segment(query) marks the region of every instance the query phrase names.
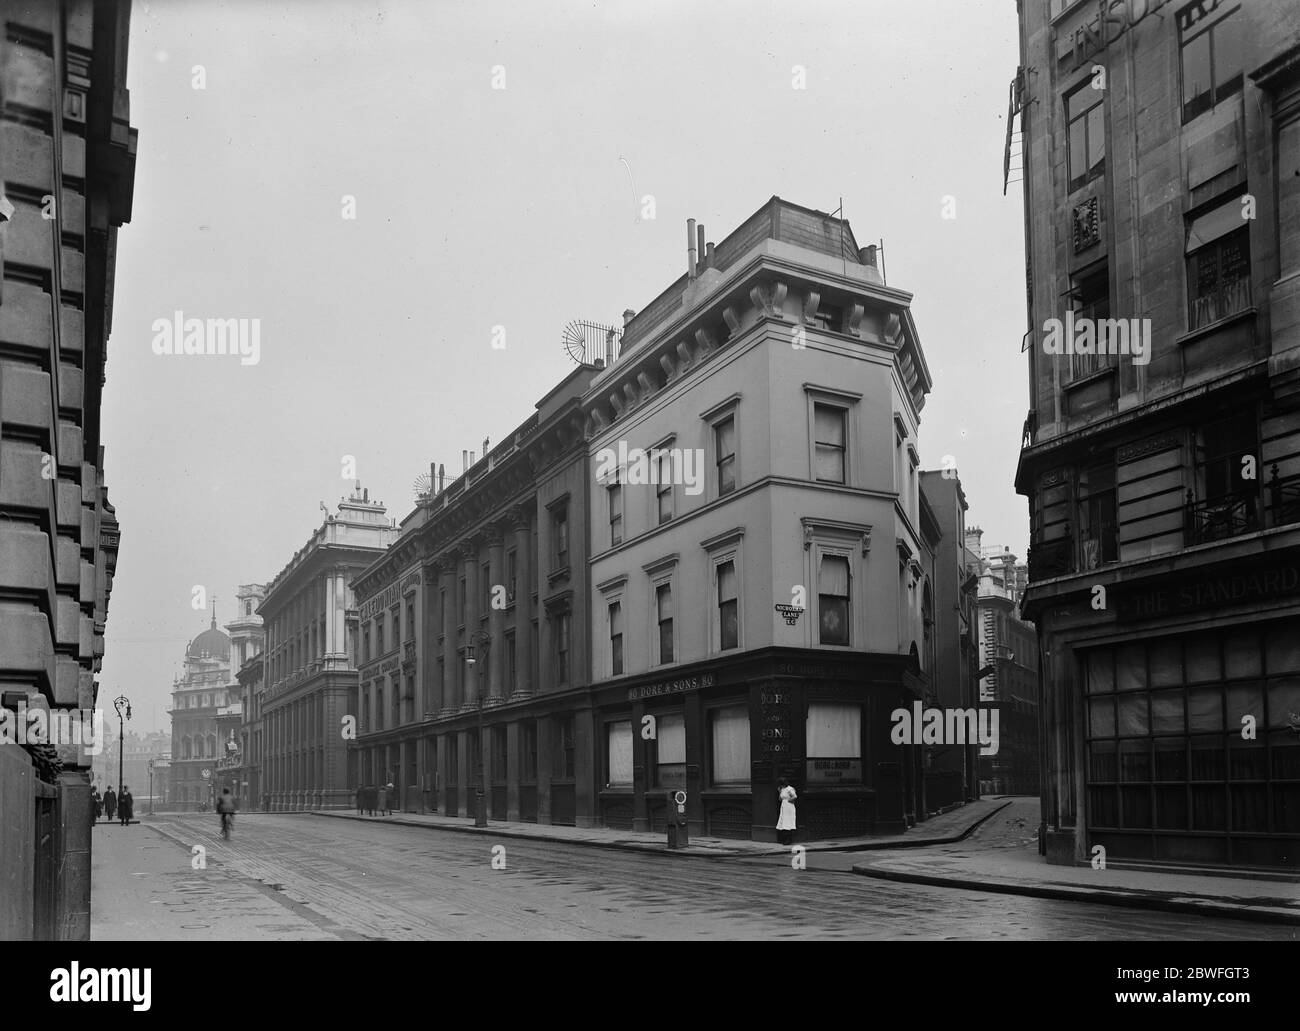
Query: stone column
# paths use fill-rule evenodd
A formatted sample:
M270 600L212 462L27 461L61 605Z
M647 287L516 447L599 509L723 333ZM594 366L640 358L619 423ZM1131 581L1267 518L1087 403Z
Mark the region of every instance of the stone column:
M593 765L595 752L593 739L595 731L592 709L584 708L574 712L575 798L575 825L580 828L597 826L599 822L598 801L594 791L594 774Z
M471 539L463 545L460 554L465 580L466 601L465 606L465 642L467 646L472 642L474 634L478 628L479 579L478 572L478 551L476 539ZM469 683L465 685L461 710L469 710L476 709L481 689L478 676L479 670L477 662L475 667L470 668L467 675Z
M439 569L438 564L425 564L422 569L421 610L419 624L418 660L422 685L417 718L422 722L428 714L437 712L441 707L442 685L438 677L436 664L438 619L437 604ZM422 773L424 760L422 756L420 760Z
M537 820L539 825L551 824L551 790L555 758L555 742L556 726L554 717L548 715L539 717L537 721Z
M336 645L336 626L332 617L333 601L335 594L335 574L331 571L326 573L324 578L325 594L324 629L325 633L323 650L326 655L331 655L340 649Z
M528 508L522 506L516 510L514 527L516 543L516 590L515 607L517 680L514 690L515 697L527 697L533 692L533 657L531 653L532 591L531 577L532 555L531 515Z
M505 630L505 610L496 603L497 586L505 586L503 536L494 529L487 538L489 561L490 589L489 612L489 630L493 655L490 664L486 703L490 705L500 704L502 700L503 669L506 664Z
M335 628L336 653L344 657L347 653L346 630L346 616L349 575L349 571L344 567L338 567L335 572L334 593L332 597L332 612L327 613L327 617L333 621Z
M457 610L456 587L456 567L453 559L449 558L440 565L441 575L440 585L442 598L443 674L441 701L439 712L442 716L450 715L459 705L459 658L457 645L456 614Z
M521 814L520 803L521 743L521 725L517 720L507 724L506 742L507 754L507 806L506 819L511 822L519 822Z
M632 702L631 715L633 734L633 831L647 831L651 830L648 810L647 795L649 788L648 745L641 732L642 722L645 712L645 704L641 701Z
M458 750L459 777L458 792L458 810L460 815L474 817L475 793L477 785L477 766L471 753L471 738L478 734L477 726L469 730L460 732Z

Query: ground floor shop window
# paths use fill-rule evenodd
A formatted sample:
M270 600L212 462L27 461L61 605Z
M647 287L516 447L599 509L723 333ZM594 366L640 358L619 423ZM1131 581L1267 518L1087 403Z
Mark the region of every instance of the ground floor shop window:
M684 787L686 778L686 740L683 714L664 714L656 720L656 734L651 744L654 757L655 786L667 788Z
M860 704L833 702L813 702L809 704L806 723L807 761L807 778L810 783L823 782L862 783L862 734L861 721L862 709Z
M1300 622L1289 620L1150 640L1086 652L1083 663L1087 742L1088 828L1091 836L1114 835L1133 857L1280 866L1285 855L1293 865L1300 840L1278 839L1277 835L1300 835L1300 738L1287 729L1293 712L1300 713Z
M631 788L633 781L633 736L631 721L621 721L607 725L608 748L607 757L607 787L620 788L624 787Z
M712 782L713 786L748 786L750 782L750 730L748 710L745 705L715 709L711 714L711 760Z

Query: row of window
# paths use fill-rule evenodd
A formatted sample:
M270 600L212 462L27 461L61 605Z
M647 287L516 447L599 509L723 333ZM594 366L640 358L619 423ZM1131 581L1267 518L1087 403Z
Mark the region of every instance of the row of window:
M812 400L812 475L817 482L848 484L849 407L847 400ZM710 496L716 498L728 495L737 488L739 477L736 413L734 409L715 417L711 424L711 472ZM675 438L670 438L649 451L658 465L650 471L654 489L652 525L663 526L677 515L674 479L679 478L672 452ZM626 472L617 469L605 487L609 547L622 544L627 533Z
M1186 216L1188 249L1185 260L1187 291L1187 324L1189 332L1204 328L1248 310L1253 304L1249 233L1241 216L1241 189L1234 189L1228 198ZM1088 319L1096 329L1095 353L1073 353L1071 361L1071 378L1078 381L1117 364L1119 354L1134 351L1132 324L1127 320L1113 321L1108 262L1101 262L1072 277L1069 300L1077 325Z
M1240 8L1233 8L1211 23L1201 20L1180 39L1181 113L1184 124L1240 92L1243 85L1243 63ZM1064 96L1064 104L1067 127L1068 176L1071 191L1104 173L1106 152L1104 116L1105 81L1094 76Z
M714 787L747 787L751 780L751 733L748 707L742 704L711 709L706 714L709 731L707 736L709 784ZM837 760L862 760L862 707L856 703L812 702L809 706L805 725L807 761L812 762ZM686 784L686 727L683 713L668 713L657 715L655 737L646 742L649 787L672 788ZM634 727L630 719L606 723L605 786L611 789L627 789L633 786ZM862 783L861 764L846 766L838 779L838 783Z
M191 708L206 708L214 705L221 706L229 704L228 694L224 691L215 693L189 694L182 694L177 697L176 709Z
M185 736L181 737L178 743L180 759L217 758L217 739L214 734L210 734L205 737L199 736L192 738Z
M849 557L847 553L819 553L817 568L817 614L820 644L848 647L851 643L850 620L852 593ZM711 634L713 651L725 651L740 647L741 599L737 573L737 557L733 554L714 560L712 586ZM657 666L677 662L676 653L674 587L671 573L651 580L654 624L651 664ZM606 622L609 644L609 676L624 674L624 636L625 628L624 595L618 594L606 602Z
M1258 528L1259 514L1253 505L1262 484L1244 458L1259 455L1260 438L1256 412L1247 410L1195 428L1193 472L1196 501L1188 517L1188 527L1193 539L1187 543L1231 537ZM1077 557L1079 568L1090 569L1119 560L1119 519L1116 456L1112 453L1099 463L1078 470L1075 486L1075 520L1079 553ZM1175 506L1185 504L1181 496L1171 503Z

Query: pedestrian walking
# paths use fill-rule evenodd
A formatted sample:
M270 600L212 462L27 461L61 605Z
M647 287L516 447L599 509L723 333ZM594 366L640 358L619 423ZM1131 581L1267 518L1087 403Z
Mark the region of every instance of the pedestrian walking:
M791 845L796 827L796 809L794 803L797 798L797 793L784 776L779 783L780 812L776 826L779 842L784 845Z
M121 794L118 800L118 806L120 821L122 826L127 826L131 821L133 814L133 797L130 792L128 786L123 785Z
M91 802L92 820L92 824L98 822L102 814L103 801L99 791L96 787L92 793Z
M366 785L364 789L365 795L365 802L367 815L374 816L375 812L376 797L377 789L372 785Z
M110 785L104 795L104 809L108 819L111 823L115 818L117 807L117 796Z
M358 815L364 815L364 786L358 785L355 790L355 798Z
M388 815L393 815L393 807L398 803L397 795L397 791L392 781L385 786L384 793L384 803Z

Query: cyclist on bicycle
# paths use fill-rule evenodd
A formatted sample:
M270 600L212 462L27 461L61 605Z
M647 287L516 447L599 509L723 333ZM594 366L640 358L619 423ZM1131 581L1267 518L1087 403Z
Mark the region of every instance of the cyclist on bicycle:
M235 800L228 786L223 791L217 803L217 809L220 815L221 831L223 838L229 838L235 812Z

